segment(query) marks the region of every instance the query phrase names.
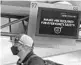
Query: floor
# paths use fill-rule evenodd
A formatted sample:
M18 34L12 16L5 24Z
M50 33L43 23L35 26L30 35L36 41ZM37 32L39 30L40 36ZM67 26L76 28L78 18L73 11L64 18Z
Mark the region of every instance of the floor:
M61 64L66 65L81 65L81 50L74 52L61 55L49 57L44 59L48 59Z

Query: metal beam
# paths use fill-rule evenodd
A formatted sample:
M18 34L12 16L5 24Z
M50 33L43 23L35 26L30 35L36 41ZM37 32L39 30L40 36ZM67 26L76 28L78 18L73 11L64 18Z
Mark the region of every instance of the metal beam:
M22 16L11 14L5 13L1 13L1 17L12 18L17 18L18 19L26 17L27 16Z
M21 22L26 19L30 17L28 15L27 17L21 18L21 19L10 22L1 26L0 25L1 29L5 27L9 26L16 23Z
M15 33L7 32L1 32L1 36L4 36L15 37L19 36L19 33Z

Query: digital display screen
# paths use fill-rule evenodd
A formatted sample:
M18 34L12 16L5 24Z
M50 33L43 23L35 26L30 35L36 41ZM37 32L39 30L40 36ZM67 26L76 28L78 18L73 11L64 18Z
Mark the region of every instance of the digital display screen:
M38 14L37 27L36 31L37 29L36 33L37 32L36 34L38 35L51 36L60 36L69 37L76 38L78 33L77 29L78 30L79 23L78 22L78 12L76 11L68 10L60 9L46 8L39 7L38 10Z

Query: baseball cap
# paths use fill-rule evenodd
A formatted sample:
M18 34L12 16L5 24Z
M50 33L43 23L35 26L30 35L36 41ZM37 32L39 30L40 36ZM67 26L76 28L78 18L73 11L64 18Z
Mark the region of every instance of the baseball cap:
M24 34L20 37L19 41L20 43L26 45L30 47L32 47L33 43L33 39L29 36L25 34Z

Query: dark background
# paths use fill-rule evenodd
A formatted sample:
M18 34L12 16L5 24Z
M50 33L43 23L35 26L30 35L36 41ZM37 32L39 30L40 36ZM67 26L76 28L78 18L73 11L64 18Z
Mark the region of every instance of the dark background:
M58 9L44 8L39 8L38 14L40 17L38 23L39 21L39 30L38 28L39 32L38 30L39 34L52 35L57 35L70 36L77 36L78 23L78 12L77 11L67 10ZM41 20L42 22L44 18L46 18L51 19L49 18L56 19L69 20L73 20L75 25L75 27L71 27L63 26L62 31L61 29L61 33L57 34L54 32L54 27L62 27L58 25L49 25L41 24ZM72 15L77 16L76 18L64 17L61 16L61 13L67 13L68 15ZM47 20L47 22L48 22L48 21Z

